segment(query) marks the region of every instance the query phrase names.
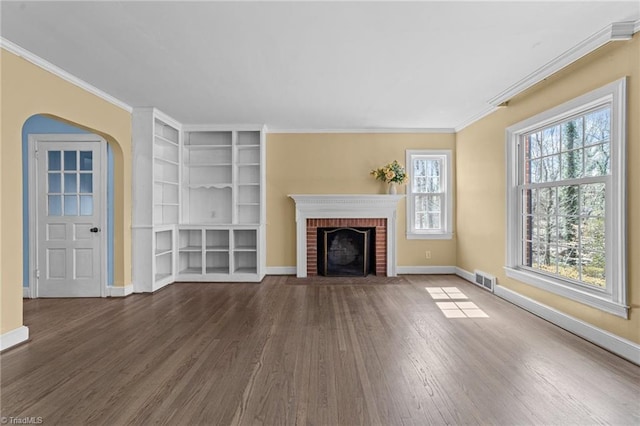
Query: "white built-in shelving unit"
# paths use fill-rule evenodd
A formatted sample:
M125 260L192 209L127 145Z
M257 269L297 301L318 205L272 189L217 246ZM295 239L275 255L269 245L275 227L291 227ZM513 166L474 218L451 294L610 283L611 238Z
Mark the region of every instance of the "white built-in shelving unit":
M178 229L178 279L184 281L260 281L264 276L265 263L264 246L265 227L264 150L264 133L261 127L227 128L216 126L185 126L184 131L182 182L183 193L182 222Z
M236 281L259 282L264 277L265 263L265 168L264 129L260 127L225 127L209 125L184 126L154 108L135 108L133 113L134 191L133 235L134 259L133 270L134 292L152 292L174 281Z

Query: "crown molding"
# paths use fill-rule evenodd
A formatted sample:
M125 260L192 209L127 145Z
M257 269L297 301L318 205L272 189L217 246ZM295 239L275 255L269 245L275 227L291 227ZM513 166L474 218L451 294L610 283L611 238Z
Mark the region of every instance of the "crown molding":
M553 74L611 41L629 40L640 28L640 20L633 22L621 22L613 23L602 29L541 67L506 89L493 98L488 101L489 104L497 107L520 93Z
M468 126L483 118L499 109L501 107L489 105L482 110L476 114L470 117L454 128L455 133L459 132Z
M130 113L133 111L132 107L124 102L114 97L66 71L29 51L0 36L0 48L4 49L24 59L45 70L70 83L118 107Z
M338 134L409 134L421 133L452 134L457 131L453 128L347 128L341 129L319 128L280 128L271 126L266 133L286 133L309 134L321 134L325 133Z

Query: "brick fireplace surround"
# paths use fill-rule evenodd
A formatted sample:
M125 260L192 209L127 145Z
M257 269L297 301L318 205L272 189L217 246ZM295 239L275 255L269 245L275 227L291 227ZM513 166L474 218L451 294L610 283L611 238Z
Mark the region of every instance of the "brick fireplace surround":
M297 258L296 273L297 277L317 276L317 228L322 227L370 227L375 228L376 276L396 276L396 213L398 201L405 195L359 195L355 194L335 195L297 195L289 195L296 202L296 223Z
M327 218L323 219L306 219L307 271L307 276L314 276L318 275L317 268L317 230L321 227L368 227L375 228L375 274L379 276L386 276L386 256L387 220L384 218Z

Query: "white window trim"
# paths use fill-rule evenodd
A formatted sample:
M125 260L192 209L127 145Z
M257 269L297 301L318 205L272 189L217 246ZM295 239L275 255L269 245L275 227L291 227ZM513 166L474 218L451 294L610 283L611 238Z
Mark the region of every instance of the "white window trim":
M528 119L513 125L506 129L506 146L507 174L506 178L507 232L507 250L505 271L507 276L533 286L601 310L628 319L626 259L626 166L625 162L626 142L626 77L609 84ZM607 287L606 291L576 284L539 273L520 267L522 256L522 248L519 241L520 225L520 214L518 184L519 155L518 144L524 134L532 130L592 108L605 102L611 102L611 178L612 190L607 192L606 206L606 277Z
M453 238L453 200L452 161L452 150L406 150L406 165L409 176L409 181L407 186L406 224L406 239L425 239L444 240ZM443 229L438 231L414 230L414 209L415 199L412 195L412 177L411 173L413 156L438 156L445 157L443 175L445 180L444 185L444 210L442 214L444 225Z

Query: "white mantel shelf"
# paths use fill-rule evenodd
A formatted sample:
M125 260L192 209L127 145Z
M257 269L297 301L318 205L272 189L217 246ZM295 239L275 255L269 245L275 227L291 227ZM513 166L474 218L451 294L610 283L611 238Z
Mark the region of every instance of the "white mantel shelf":
M288 196L295 201L297 229L296 237L297 245L297 277L307 277L306 223L307 219L324 218L387 218L387 276L396 276L397 262L396 250L397 226L397 204L405 195L338 194L291 194Z

